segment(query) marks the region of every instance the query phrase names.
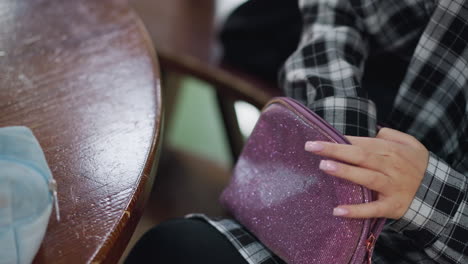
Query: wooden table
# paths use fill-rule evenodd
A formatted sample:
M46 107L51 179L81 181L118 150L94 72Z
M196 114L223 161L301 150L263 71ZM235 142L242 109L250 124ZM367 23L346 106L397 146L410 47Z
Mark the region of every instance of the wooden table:
M54 176L57 181L61 218L59 223L52 215L44 241L34 263L116 263L135 227L152 184L152 175L156 168L161 130L162 108L158 69L151 41L139 20L123 0L108 0L104 1L86 0L65 1L61 0L2 0L0 6L0 126L25 125L32 129L42 146Z

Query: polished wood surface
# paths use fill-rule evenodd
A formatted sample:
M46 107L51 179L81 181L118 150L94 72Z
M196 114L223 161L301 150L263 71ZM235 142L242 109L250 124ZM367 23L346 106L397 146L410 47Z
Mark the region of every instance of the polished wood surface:
M140 217L152 183L152 175L156 167L162 118L162 106L157 65L151 42L138 18L129 8L126 1L118 0L97 1L91 0L68 1L54 0L3 0L0 5L0 126L23 125L31 128L41 144L53 174L57 181L61 218L60 223L52 215L44 241L34 263L114 263L118 260Z

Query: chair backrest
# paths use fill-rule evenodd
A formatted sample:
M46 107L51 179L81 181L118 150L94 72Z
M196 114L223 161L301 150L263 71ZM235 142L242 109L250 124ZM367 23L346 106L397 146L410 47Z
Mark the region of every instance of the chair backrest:
M215 88L220 109L232 154L234 161L238 156L242 148L244 141L240 131L233 103L238 100L245 101L260 109L273 97L281 95L281 91L276 85L233 66L217 59L215 45L215 15L214 0L189 1L183 0L157 0L151 1L139 0L132 3L146 25L158 52L157 53L163 74L163 84L171 73L191 76L206 82ZM179 87L174 87L173 83L166 82L163 88L172 92ZM166 104L170 106L175 104L165 98Z

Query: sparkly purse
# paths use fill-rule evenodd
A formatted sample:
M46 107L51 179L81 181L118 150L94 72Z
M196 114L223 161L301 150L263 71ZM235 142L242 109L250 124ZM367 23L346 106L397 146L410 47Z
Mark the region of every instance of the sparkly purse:
M224 207L265 245L277 255L288 263L296 264L303 263L370 263L374 244L383 227L385 219L352 219L332 216L333 208L339 205L366 203L373 201L373 192L367 188L339 178L327 175L319 169L320 156L304 151L305 141L326 141L344 144L349 144L345 137L325 121L300 103L289 98L275 98L266 105L236 164L230 183L222 193L220 200Z

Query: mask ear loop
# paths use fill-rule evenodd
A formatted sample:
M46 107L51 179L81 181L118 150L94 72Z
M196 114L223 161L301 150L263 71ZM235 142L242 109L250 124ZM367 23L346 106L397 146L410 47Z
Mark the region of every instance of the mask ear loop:
M54 204L56 215L57 222L58 221L60 221L60 213L58 200L57 189L57 184L55 180L56 179L51 178L48 185L49 187L49 189L53 196Z

